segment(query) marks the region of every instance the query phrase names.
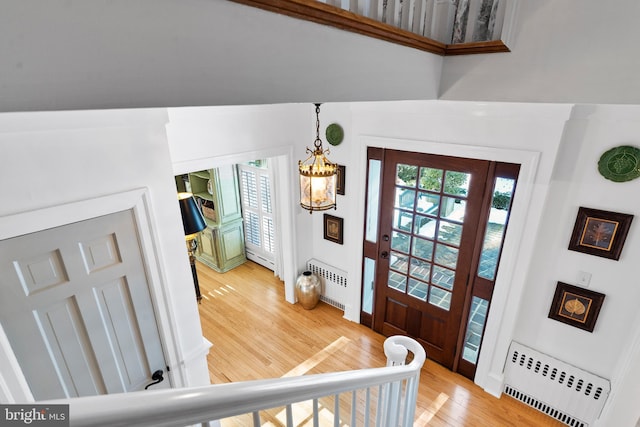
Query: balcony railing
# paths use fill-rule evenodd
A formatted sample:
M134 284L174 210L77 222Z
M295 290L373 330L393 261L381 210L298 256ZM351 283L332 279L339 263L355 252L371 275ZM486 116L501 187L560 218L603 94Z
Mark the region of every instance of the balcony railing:
M269 413L269 417L282 418L282 424L291 427L312 422L314 426L325 425L354 425L396 427L413 427L420 371L427 356L418 342L407 337L395 336L387 339L384 344L384 350L387 357L387 367L274 379L231 383L192 388L145 391L85 397L47 402L53 404L70 404L70 425L77 427L121 427L147 426L151 427L192 425L231 417L244 416L242 425L253 423L254 427L263 425L260 415L275 407L276 416ZM409 351L414 354L410 364L405 364Z
M240 3L286 15L327 25L441 55L453 55L500 52L508 52L511 35L514 24L517 0L260 0L230 0Z

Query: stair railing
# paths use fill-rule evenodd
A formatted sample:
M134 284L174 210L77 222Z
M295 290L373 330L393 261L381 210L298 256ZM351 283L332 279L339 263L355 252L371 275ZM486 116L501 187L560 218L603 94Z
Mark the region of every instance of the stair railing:
M337 426L347 423L352 426L413 427L420 372L426 358L425 352L421 345L411 338L395 335L384 342L384 350L388 361L386 367L273 379L239 382L190 388L155 390L85 397L52 401L48 403L70 404L70 425L86 427L180 426L197 424L230 417L249 416L255 426L261 426L261 413L276 408L284 408L283 412L287 427L296 425L293 414L301 411L294 405L311 402L313 410L303 415L303 423L313 419L313 426L327 425L327 414L332 413L332 425ZM405 363L409 351L414 355L410 363Z
M235 2L323 24L441 55L454 55L499 52L508 52L513 38L518 0L277 0L231 0Z

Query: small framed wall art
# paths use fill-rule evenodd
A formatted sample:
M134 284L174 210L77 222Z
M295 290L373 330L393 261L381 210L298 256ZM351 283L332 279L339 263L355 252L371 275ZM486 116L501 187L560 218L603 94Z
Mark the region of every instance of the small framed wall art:
M336 193L340 195L345 195L345 179L346 167L343 165L338 165L337 174L337 178Z
M328 214L324 214L323 220L324 226L324 239L334 242L334 243L343 244L343 218L336 217Z
M633 215L580 207L576 219L573 231L568 249L615 260L619 260L633 217Z
M547 317L590 332L594 330L595 324L605 297L604 294L596 292L561 282L558 282L556 288L551 307Z

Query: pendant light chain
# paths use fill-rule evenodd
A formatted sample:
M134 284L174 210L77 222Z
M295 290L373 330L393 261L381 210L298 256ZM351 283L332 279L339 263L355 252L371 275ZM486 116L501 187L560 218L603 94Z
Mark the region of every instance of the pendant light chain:
M320 107L321 104L317 103L319 104L315 104L316 108L316 138L314 142L314 146L316 150L321 148L322 144L322 142L320 139L319 135L320 123L319 119Z

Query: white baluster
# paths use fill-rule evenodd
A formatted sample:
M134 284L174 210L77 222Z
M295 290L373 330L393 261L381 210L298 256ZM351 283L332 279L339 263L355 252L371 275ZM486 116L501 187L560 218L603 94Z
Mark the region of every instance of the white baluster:
M319 427L319 410L318 399L313 399L313 426L315 427Z
M424 30L424 25L425 11L427 0L415 0L414 3L411 23L410 24L410 31L418 35L422 35Z
M411 31L410 24L412 18L414 6L415 4L415 0L400 0L399 23L399 27L404 30Z
M456 9L453 0L435 0L434 5L433 25L431 35L432 38L444 43L451 43L452 40L453 24Z
M351 426L356 426L357 405L357 390L353 390L352 393L351 414Z
M294 427L293 420L292 408L292 404L287 404L286 407L286 419L287 427Z

